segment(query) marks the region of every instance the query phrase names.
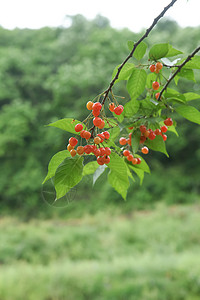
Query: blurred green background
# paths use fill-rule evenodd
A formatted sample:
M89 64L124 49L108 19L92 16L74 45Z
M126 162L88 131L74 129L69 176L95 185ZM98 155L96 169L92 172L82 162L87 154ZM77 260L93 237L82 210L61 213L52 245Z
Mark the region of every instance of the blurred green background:
M104 175L92 186L92 178L87 177L66 197L60 203L52 205L53 194L51 184L44 187L41 184L46 174L49 160L57 151L65 149L69 135L55 128L48 128L43 126L64 117L71 117L81 120L88 114L84 104L108 87L113 70L128 54L127 40L139 40L142 33L132 33L128 29L118 30L111 28L107 19L98 15L92 22L79 15L71 17L71 27L43 28L38 30L22 29L8 30L0 28L0 194L0 262L1 266L0 281L0 300L37 299L45 300L78 299L121 299L184 299L195 300L200 298L200 270L199 266L200 248L199 185L200 165L200 127L176 116L178 138L172 133L168 133L167 148L170 158L158 153L152 153L146 158L152 170L150 175L146 175L142 186L136 181L129 190L126 202L109 186ZM188 54L198 45L200 28L181 28L173 21L165 19L159 23L146 41L149 46L155 43L168 42L178 49ZM196 82L180 79L178 89L183 92L193 91L200 94L200 74L196 73ZM124 83L119 83L115 89L116 93L127 96ZM200 108L199 101L192 101L196 107Z

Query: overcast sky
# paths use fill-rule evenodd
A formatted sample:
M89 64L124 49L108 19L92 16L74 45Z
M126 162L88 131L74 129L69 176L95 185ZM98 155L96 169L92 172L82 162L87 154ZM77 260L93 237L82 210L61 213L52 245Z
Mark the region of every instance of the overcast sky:
M21 28L38 28L46 26L56 27L55 26L65 25L65 15L83 14L85 16L89 19L93 19L98 13L109 18L112 26L118 28L128 27L130 29L134 31L138 31L149 26L152 22L152 21L171 0L106 0L97 1L93 0L0 0L0 25L11 30L16 27ZM177 21L182 26L200 26L200 0L178 0L166 15L167 16Z

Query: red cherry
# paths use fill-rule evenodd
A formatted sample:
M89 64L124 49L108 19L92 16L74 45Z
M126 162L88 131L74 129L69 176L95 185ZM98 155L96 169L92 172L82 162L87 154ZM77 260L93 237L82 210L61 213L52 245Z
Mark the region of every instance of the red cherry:
M115 105L114 103L110 103L109 105L109 109L112 113L113 111L114 113Z
M124 150L123 153L124 156L129 156L130 155L130 151L128 150Z
M159 92L155 94L155 98L158 99L160 94Z
M110 137L110 133L107 131L106 131L102 133L104 135L105 139L109 139Z
M93 120L93 122L94 126L98 127L98 125L99 127L102 121L102 119L98 117L95 117Z
M171 118L167 118L164 122L165 125L168 126L172 126L173 124L173 122Z
M149 134L148 138L151 140L154 140L156 137L156 135L152 130Z
M156 67L153 63L152 66L151 64L149 68L151 72L155 72Z
M69 139L69 144L74 147L75 146L77 145L78 141L76 138L72 137Z
M141 159L139 158L137 158L137 164L140 164L141 163Z
M103 129L105 125L105 121L103 119L101 123L98 127L99 129Z
M145 125L141 125L140 128L141 133L144 133L146 130L146 126Z
M127 141L126 138L122 137L119 139L120 146L121 145L126 145Z
M100 102L95 102L92 107L93 110L101 110L102 106Z
M104 158L102 156L98 156L97 159L97 163L100 165L104 165Z
M134 155L130 154L127 156L127 160L130 161L132 161L134 157L132 156Z
M159 129L155 129L154 132L156 135L161 135L161 130Z
M163 134L162 133L163 140L166 141L167 139L167 135Z
M100 113L100 110L97 109L96 111L96 109L92 111L92 114L95 116L93 117L98 117Z
M109 147L105 147L105 153L106 155L110 155L111 153L111 149Z
M117 115L119 115L123 112L124 108L122 105L120 105L114 108L114 113Z
M84 151L86 154L90 154L92 151L93 150L91 145L85 145L84 147Z
M103 157L105 165L106 163L107 165L110 161L110 157L108 155L104 155Z
M141 150L143 154L148 154L149 151L148 146L147 148L146 146L141 149Z
M84 136L84 138L88 140L89 138L90 140L91 135L92 134L88 131L85 131Z
M164 125L164 126L161 127L161 132L166 133L168 129L168 127Z
M137 158L133 158L132 161L132 162L133 165L137 164L138 160Z
M163 68L163 64L161 62L157 62L155 67L156 67L157 70L161 70Z
M144 143L146 139L146 137L145 136L141 136L140 139L140 144Z
M83 125L81 123L77 123L79 124L75 125L75 130L76 132L80 132L83 128Z
M152 83L152 87L154 90L158 90L160 85L159 84L157 81L155 81Z
M106 149L103 147L99 148L100 150L100 155L102 156L106 154Z

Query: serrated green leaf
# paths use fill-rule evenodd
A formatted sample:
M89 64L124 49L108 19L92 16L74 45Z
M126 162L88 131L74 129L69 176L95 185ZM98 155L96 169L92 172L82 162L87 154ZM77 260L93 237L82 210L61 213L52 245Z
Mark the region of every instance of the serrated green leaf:
M195 99L200 99L200 95L192 92L190 92L182 94L184 95L186 101L197 100Z
M94 161L90 162L85 165L84 164L83 171L83 176L89 175L94 173L99 166L100 165L96 162L98 161Z
M186 100L184 95L175 90L168 88L166 92L165 90L164 97L166 98L168 102L176 102L185 103Z
M195 123L200 124L200 113L195 107L186 105L181 105L176 107L176 112L178 113L186 119L190 121Z
M144 177L144 171L141 169L135 167L135 165L129 165L131 164L128 165L130 169L134 171L139 178L140 180L140 185L142 185Z
M164 153L168 158L169 156L166 150L165 142L164 142L162 137L160 136L155 136L157 137L153 140L148 139L148 140L145 141L145 145L151 149L155 151L158 151Z
M114 127L118 126L118 125L117 121L113 118L106 118L105 120L104 118L105 124L105 128L110 128L111 126Z
M106 165L100 165L96 170L93 176L93 186L97 180L103 173L107 167Z
M56 195L57 199L61 198L62 197L72 188L80 182L83 176L82 174L83 170L83 158L81 157L74 157L72 158L66 158L59 166L56 171L54 185L55 183Z
M168 131L173 132L178 138L179 136L179 135L174 125L168 127Z
M147 46L147 44L146 43L142 41L136 48L133 54L133 55L137 60L141 60L144 56L146 52ZM128 41L128 47L130 51L132 51L134 44L134 42L130 41Z
M131 117L135 114L136 114L140 106L140 104L138 100L134 99L131 100L127 103L125 104L124 108L124 112L125 116L129 118L130 117Z
M131 97L132 98L136 98L144 91L146 82L147 75L145 71L146 70L140 69L134 69L127 83L127 88L129 93Z
M182 68L181 70L177 75L178 77L182 77L188 79L188 80L192 80L192 81L196 82L194 75L194 71L192 69Z
M48 124L47 126L50 126L58 128L74 134L79 134L81 133L77 133L74 128L76 124L81 123L83 125L83 129L85 129L86 128L85 123L84 125L81 121L75 120L71 118L63 118L65 119L61 119L53 123Z
M114 82L118 82L122 80L128 80L132 72L135 67L136 66L132 63L128 63L124 65L119 74L118 79ZM117 73L118 69L120 66L119 64L114 70L112 75L112 79L114 78Z
M169 49L165 57L171 57L184 53L172 47L172 45L169 45Z
M60 164L64 161L66 157L71 157L70 152L68 150L64 150L62 151L61 151L55 154L51 159L48 166L48 171L47 175L44 180L42 184L44 184L44 183L55 175L56 170Z
M111 147L115 149L116 151L121 152L121 150L114 142L109 139L110 140L104 140L103 145L106 147Z
M136 168L141 169L145 172L148 173L150 173L150 169L144 158L137 154L135 154L135 158L136 157L141 159L141 163L133 166Z
M108 165L108 166L110 169L110 171L108 175L108 180L112 187L122 196L124 200L126 199L127 191L129 186L129 182L127 168L126 164L124 161L124 159L117 154L112 152L110 156L110 162Z
M134 131L133 132L131 136L131 144L133 153L136 153L138 150L140 143L140 141L141 133L139 129L138 129Z
M169 50L169 44L167 43L163 43L161 44L156 44L152 46L149 52L149 59L152 60L157 60L163 57L167 57L166 56Z

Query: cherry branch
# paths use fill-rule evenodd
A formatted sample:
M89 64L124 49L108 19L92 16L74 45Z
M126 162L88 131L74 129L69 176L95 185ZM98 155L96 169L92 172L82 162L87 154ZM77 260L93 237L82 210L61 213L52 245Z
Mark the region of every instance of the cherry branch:
M178 66L178 68L168 80L160 92L159 96L157 100L158 101L162 100L161 99L161 97L163 93L167 88L171 81L174 79L178 72L180 72L180 71L186 63L190 61L195 55L199 50L200 52L200 46L198 47L189 55L188 56L183 63Z
M144 39L148 37L149 34L158 22L164 15L170 7L172 7L177 0L172 0L169 5L166 6L163 10L154 20L152 24L146 31L144 35L135 43L132 50L126 58L121 64L119 67L117 72L115 76L111 82L110 82L109 86L106 91L105 89L104 97L102 101L102 105L105 103L106 99L107 98L110 91L111 91L114 84L116 80L117 80L122 69L127 62L133 55L137 47Z

